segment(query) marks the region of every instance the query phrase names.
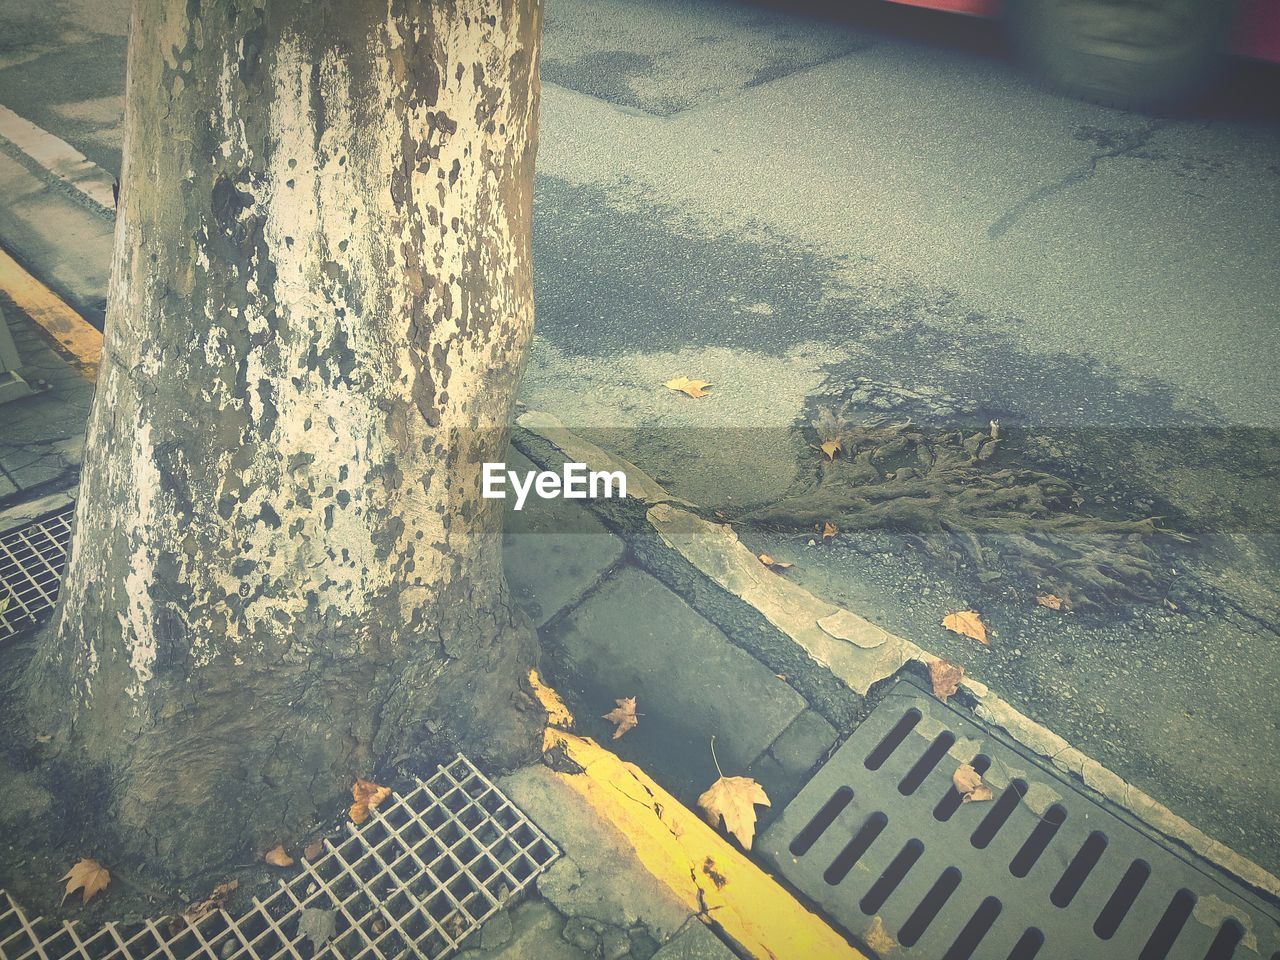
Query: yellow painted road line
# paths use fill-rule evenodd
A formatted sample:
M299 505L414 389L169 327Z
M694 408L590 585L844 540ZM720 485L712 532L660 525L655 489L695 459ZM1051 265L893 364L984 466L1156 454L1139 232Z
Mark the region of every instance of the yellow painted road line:
M625 762L591 740L548 727L545 744L548 748L560 745L585 772L577 774L556 774L627 838L644 867L672 891L689 908L725 933L750 955L761 960L864 960L868 959L765 872L635 766Z
M0 248L0 289L23 311L46 331L59 353L80 371L87 381L95 382L101 359L102 334Z

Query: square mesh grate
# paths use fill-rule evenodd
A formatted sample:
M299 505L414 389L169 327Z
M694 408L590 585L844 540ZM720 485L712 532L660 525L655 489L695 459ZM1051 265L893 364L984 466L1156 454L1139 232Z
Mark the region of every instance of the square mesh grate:
M37 624L51 613L55 605L70 546L72 521L75 509L73 504L0 535L0 642Z
M1280 960L1280 939L1275 910L1239 884L1172 851L961 713L902 680L763 835L758 847L783 875L850 933L863 937L878 923L897 943L891 956L924 960L1255 960ZM952 773L966 760L981 773L996 795L991 802L964 803L952 785Z
M323 957L344 960L387 960L409 956L433 960L451 955L471 932L525 888L560 855L558 849L509 799L462 755L405 795L394 794L360 827L347 822L347 836L337 843L326 838L323 853L315 862L301 861L299 872L238 916L219 909L196 921L168 918L137 924L108 923L87 931L74 923L31 920L7 893L0 891L0 959L11 960L300 960ZM334 911L335 934L317 951L298 929L304 909Z

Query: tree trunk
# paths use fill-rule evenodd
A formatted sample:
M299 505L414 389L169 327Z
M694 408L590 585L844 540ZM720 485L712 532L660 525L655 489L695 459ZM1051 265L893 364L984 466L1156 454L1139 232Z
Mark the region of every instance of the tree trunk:
M36 709L58 718L63 754L101 784L117 840L175 876L188 876L286 839L336 802L355 777L423 745L437 756L458 748L494 766L533 757L542 719L524 680L536 652L532 631L513 608L500 567L501 501L481 499L480 464L504 459L512 404L532 335L531 212L538 92L540 0L135 0L129 50L125 153L103 361L90 423L72 553L59 612L34 661Z

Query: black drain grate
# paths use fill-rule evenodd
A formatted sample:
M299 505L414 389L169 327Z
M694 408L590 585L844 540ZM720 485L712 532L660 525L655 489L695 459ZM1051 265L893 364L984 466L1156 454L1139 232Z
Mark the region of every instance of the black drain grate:
M855 937L867 933L877 919L898 944L890 956L926 960L1255 960L1280 960L1280 933L1275 910L1229 879L1192 864L1011 747L965 716L906 682L901 682L792 802L762 838L759 847L789 880ZM967 759L995 791L994 801L964 804L950 782L954 770Z
M346 837L325 838L323 852L313 860L303 858L291 879L280 880L277 889L234 915L220 909L191 920L182 918L90 925L33 919L6 893L0 889L0 960L303 960L400 960L405 957L442 960L463 947L476 928L528 888L561 854L552 841L464 756L460 755L430 778L374 810L362 826L346 823ZM324 911L331 916L332 938L318 944L308 941L305 913L309 910Z
M0 534L0 642L37 624L53 612L70 546L72 522L75 508L73 503L22 526Z

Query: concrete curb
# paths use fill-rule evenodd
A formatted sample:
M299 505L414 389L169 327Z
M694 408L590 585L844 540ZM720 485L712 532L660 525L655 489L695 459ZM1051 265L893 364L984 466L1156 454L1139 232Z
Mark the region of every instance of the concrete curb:
M114 179L102 169L69 144L20 116L0 104L0 135L40 167L77 192L103 213L113 218L115 214Z
M593 469L627 469L629 497L647 506L646 517L661 541L726 591L750 605L852 691L864 697L874 685L891 678L913 661L926 667L940 657L909 640L894 635L862 617L826 601L765 568L739 538L730 525L711 522L685 509L691 503L669 494L647 474L578 437L551 415L527 412L516 423L570 458ZM1089 791L1124 810L1154 832L1168 838L1251 887L1275 899L1280 899L1280 878L1208 835L1044 726L1024 714L979 681L965 677L961 686L972 698L976 715L1080 782ZM632 485L632 470L640 482Z

